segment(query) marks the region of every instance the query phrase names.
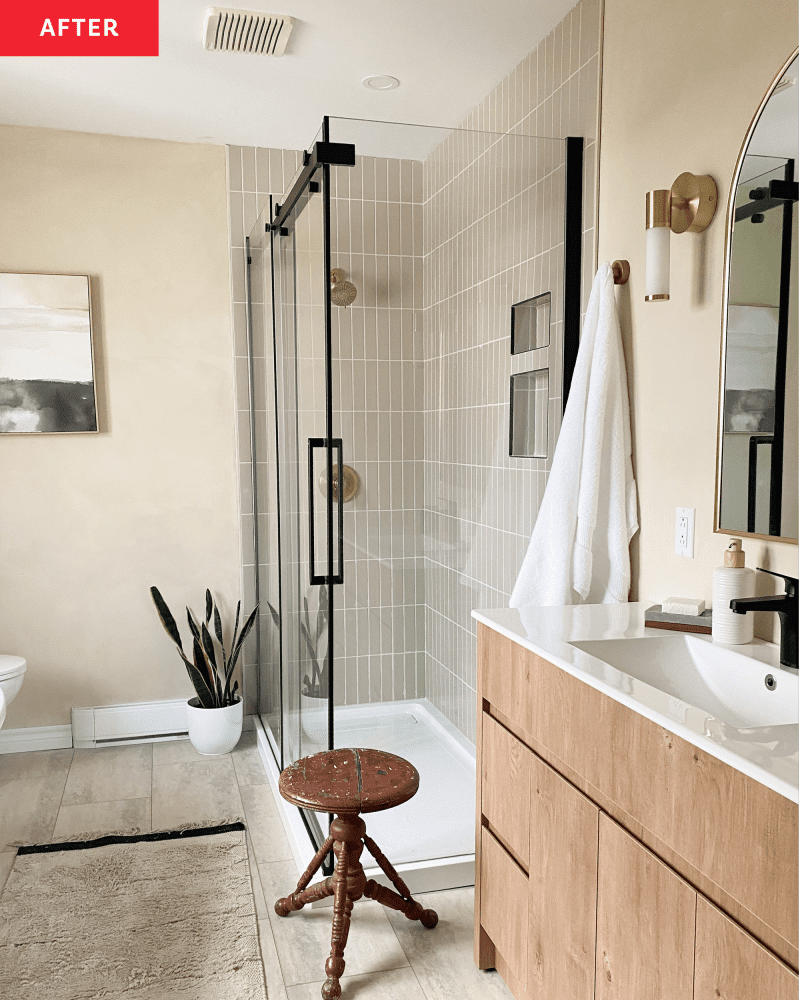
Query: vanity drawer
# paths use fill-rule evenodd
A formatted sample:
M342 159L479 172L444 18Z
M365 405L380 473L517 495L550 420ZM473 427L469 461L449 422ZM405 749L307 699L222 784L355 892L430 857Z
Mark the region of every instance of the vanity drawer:
M528 913L528 880L526 875L488 830L484 828L481 833L480 896L481 903L480 924L504 959L508 967L520 983L527 983Z
M531 800L530 784L532 752L515 737L488 715L483 713L482 785L481 811L492 829L507 846L525 868L529 866L529 853Z
M483 699L522 730L530 732L531 703L536 655L505 636L499 635L480 622L478 628L478 670L480 674L479 684Z

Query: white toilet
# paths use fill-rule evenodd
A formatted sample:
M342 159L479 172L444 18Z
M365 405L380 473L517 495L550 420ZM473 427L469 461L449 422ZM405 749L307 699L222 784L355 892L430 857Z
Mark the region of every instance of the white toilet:
M27 664L25 659L19 656L7 654L0 654L0 687L5 697L6 705L10 704L19 691L22 685Z

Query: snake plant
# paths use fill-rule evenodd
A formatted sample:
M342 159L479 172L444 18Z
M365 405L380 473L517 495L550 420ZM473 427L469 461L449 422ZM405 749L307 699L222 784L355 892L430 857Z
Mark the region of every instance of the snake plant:
M226 651L221 615L208 589L206 591L206 609L205 620L198 625L194 612L186 608L188 622L192 637L192 659L185 655L177 624L159 590L153 585L150 592L163 627L176 646L186 667L202 708L222 708L232 706L237 700L238 680L231 685L233 672L244 642L257 617L258 607L253 610L239 632L241 601L237 605L235 624L230 644L230 656ZM212 619L216 645L210 631Z

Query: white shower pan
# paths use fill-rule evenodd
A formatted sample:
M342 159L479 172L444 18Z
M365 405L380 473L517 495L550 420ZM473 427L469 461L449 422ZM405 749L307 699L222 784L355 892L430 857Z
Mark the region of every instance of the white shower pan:
M335 748L348 747L379 749L397 754L412 763L420 774L420 789L411 800L390 810L366 815L367 831L402 876L412 893L474 885L475 747L426 699L336 707ZM315 852L297 808L282 799L278 791L278 769L274 759L271 740L259 718L255 719L259 750L280 808L299 873L304 871ZM327 718L325 709L303 710L303 756L326 748ZM390 885L366 852L361 856L368 878Z

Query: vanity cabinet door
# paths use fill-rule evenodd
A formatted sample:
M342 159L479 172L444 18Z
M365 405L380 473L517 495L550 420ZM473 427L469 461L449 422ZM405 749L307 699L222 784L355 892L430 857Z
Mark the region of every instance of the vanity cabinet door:
M697 915L695 979L695 1000L798 1000L798 978L790 969L768 952L754 939L703 898L699 896Z
M602 1000L693 1000L693 971L694 961L696 894L692 888L605 815L601 815L599 827L596 977L596 999Z
M592 1000L594 992L597 889L598 830L599 810L593 803L535 755L531 753L528 977L527 990L530 1000L552 1000L557 997L572 1000Z

